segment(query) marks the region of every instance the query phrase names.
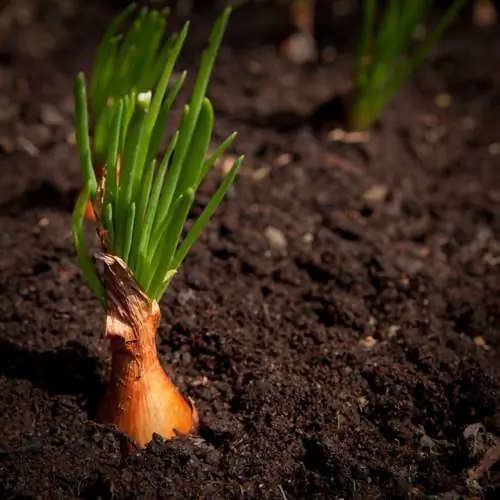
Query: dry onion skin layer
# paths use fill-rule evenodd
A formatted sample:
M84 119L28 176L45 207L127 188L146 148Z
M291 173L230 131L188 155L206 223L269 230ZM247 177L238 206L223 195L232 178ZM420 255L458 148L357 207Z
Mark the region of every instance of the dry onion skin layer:
M198 217L184 230L197 189L219 157L230 147L235 137L234 132L209 155L214 118L212 105L206 97L207 86L231 11L228 7L216 21L202 58L189 103L185 106L177 129L172 135L164 152L158 154L171 108L185 80L185 71L170 83L174 67L188 32L188 22L179 32L162 42L162 36L145 45L141 40L151 35L151 22L164 20L165 12L142 10L139 16L142 22L131 24L135 34L116 37L117 21L104 38L96 56L88 99L85 76L80 72L75 85L75 120L77 148L85 186L77 201L72 217L73 235L78 259L84 277L106 313L106 334L112 355L110 380L98 414L99 422L115 426L143 448L157 434L165 438L192 432L197 426L198 416L194 405L178 389L162 367L157 353L156 338L160 315L159 301L190 249L207 224L232 183L244 157L238 158ZM91 258L84 239L84 223L89 204L95 216L100 251ZM149 89L142 84L141 75L148 72L148 59L158 75L145 83L153 85ZM162 65L159 69L152 63L158 60L150 55L152 42L155 48L151 54L161 57ZM122 84L115 88L107 79L122 78ZM122 54L135 54L133 59L120 58ZM101 179L95 176L103 164Z
M362 10L352 87L345 100L346 124L349 131L359 131L371 125L396 92L404 83L439 40L444 32L465 5L468 0L454 0L434 27L427 32L410 55L409 51L418 28L434 4L434 0L391 0L383 3L378 0L364 0ZM374 25L379 18L378 26Z
M197 415L193 405L185 399L164 371L158 358L156 346L156 334L160 317L160 310L157 302L146 295L137 283L122 260L114 256L103 254L101 258L105 266L104 279L106 286L108 301L105 333L110 342L112 357L111 377L98 416L100 421L113 424L127 433L140 445L144 446L150 441L153 432L167 438L174 436L176 432L185 434L191 432L197 423Z

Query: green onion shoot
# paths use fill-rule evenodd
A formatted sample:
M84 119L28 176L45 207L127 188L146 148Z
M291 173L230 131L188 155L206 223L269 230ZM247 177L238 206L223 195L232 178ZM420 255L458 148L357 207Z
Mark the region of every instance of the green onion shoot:
M347 124L350 130L357 131L368 127L377 117L393 96L437 42L468 0L454 0L435 26L425 36L411 55L406 55L417 27L421 24L433 5L433 0L388 0L383 8L378 0L364 0L355 63L353 88L346 103ZM378 16L379 21L375 27Z
M244 158L237 159L199 216L186 232L185 227L198 187L217 160L231 145L235 137L234 132L209 156L214 125L214 111L206 91L231 11L228 7L216 21L202 59L190 99L184 107L180 122L165 151L160 153L160 146L170 112L183 85L186 73L174 77L174 68L188 33L188 22L177 34L165 39L166 11L142 9L124 34L117 32L120 25L133 14L133 7L128 7L111 25L98 49L89 86L83 73L78 74L75 87L75 120L77 148L84 181L84 188L75 206L72 222L75 247L84 278L106 312L106 336L110 342L112 361L110 381L98 417L103 423L115 425L142 446L146 445L155 433L167 438L179 433L190 433L198 422L195 407L183 397L162 368L157 355L156 334L160 316L158 302L234 180ZM101 250L93 259L86 246L83 233L87 204L91 205L96 221ZM102 176L96 175L97 167L102 167Z

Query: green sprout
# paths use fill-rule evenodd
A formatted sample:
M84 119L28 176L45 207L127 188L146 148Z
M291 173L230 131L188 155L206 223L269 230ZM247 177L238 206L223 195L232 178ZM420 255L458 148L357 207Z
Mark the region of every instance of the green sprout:
M208 155L214 124L213 108L205 93L231 10L227 8L215 23L207 48L204 52L190 101L184 108L180 123L161 159L157 157L171 108L185 80L186 73L181 73L172 85L171 80L174 68L188 32L188 23L176 34L163 41L167 13L143 9L124 37L116 32L122 22L130 16L134 7L129 7L111 25L98 49L93 68L88 99L84 73L79 73L75 87L76 117L76 142L85 185L73 212L73 234L78 258L85 278L102 305L106 308L106 289L86 248L83 232L86 201L90 199L96 214L104 250L122 259L148 297L159 300L189 251L205 227L233 181L244 157L237 159L204 209L183 239L183 230L199 186L216 161L231 146L236 134L231 134L212 154ZM103 180L98 184L93 163L104 166ZM90 135L89 108L94 134Z
M455 0L440 19L434 28L428 32L425 38L411 55L406 55L416 28L421 24L433 5L433 0L388 0L380 18L377 30L374 25L380 8L378 0L364 0L362 17L358 41L354 74L354 87L347 104L347 122L351 130L360 130L369 126L436 43L446 29L453 21L467 0Z
M129 6L111 23L100 44L93 64L91 85L89 91L90 108L94 124L93 150L96 162L105 164L113 114L109 112L119 99L134 92L138 93L150 91L157 86L164 70L171 60L171 50L176 38L172 37L164 44L163 39L170 11L168 8L161 11L142 8L125 35L119 31L122 24L128 21L136 8L136 3ZM130 120L132 109L128 115Z

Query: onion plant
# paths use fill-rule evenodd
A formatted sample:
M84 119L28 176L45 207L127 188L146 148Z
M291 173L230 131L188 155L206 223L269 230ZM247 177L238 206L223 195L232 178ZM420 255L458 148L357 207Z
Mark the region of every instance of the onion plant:
M156 348L156 333L160 316L158 303L170 282L232 183L243 159L238 158L206 206L187 232L183 231L198 187L216 161L233 142L235 134L230 135L210 156L208 151L212 136L214 117L212 105L205 95L213 67L230 14L230 7L216 21L206 50L203 55L190 100L184 108L177 131L171 137L165 152L157 158L171 108L185 79L184 72L172 83L173 70L188 33L188 22L178 33L164 40L165 17L163 12L143 10L125 35L117 35L117 27L132 12L129 7L111 26L98 49L89 86L89 99L84 73L78 75L75 87L76 116L75 120L77 147L85 185L73 212L73 234L78 258L84 277L106 312L106 332L112 355L111 377L99 414L101 422L116 425L143 447L156 433L166 438L178 433L188 433L196 426L197 418L194 406L182 396L160 365ZM92 259L84 241L84 222L87 203L92 203L101 250ZM95 174L95 163L103 166L101 180ZM97 271L99 261L103 272Z
M434 0L387 0L383 8L378 0L364 0L355 63L353 89L348 97L346 105L347 123L351 130L361 130L370 125L409 76L437 42L445 30L455 18L467 0L454 0L437 23L418 45L412 54L407 54L416 28L420 25L434 4ZM376 26L376 17L381 18Z

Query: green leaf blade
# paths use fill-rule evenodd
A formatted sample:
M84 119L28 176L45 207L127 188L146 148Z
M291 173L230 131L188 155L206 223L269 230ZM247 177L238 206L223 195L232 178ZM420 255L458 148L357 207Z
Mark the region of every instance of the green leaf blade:
M205 95L214 64L231 11L231 7L227 7L223 12L216 22L210 36L208 48L204 52L190 102L188 119L183 122L179 131L179 141L174 156L171 171L168 177L165 189L165 195L162 199L162 204L160 208L161 216L159 220L163 219L164 215L168 210L176 192L178 179L179 179L181 169L188 151Z
M190 147L184 162L183 168L180 174L176 189L176 196L190 188L196 189L203 171L204 161L210 142L212 135L214 119L214 115L212 106L209 100L205 98L202 105L195 129L194 130Z
M233 182L236 175L242 164L244 157L242 156L236 159L231 169L215 193L190 230L177 252L171 266L174 269L178 269L192 246L199 237L201 233L209 222L215 211Z
M159 165L157 157L171 109L186 79L183 71L172 85L170 81L179 55L188 33L189 23L185 24L179 33L164 40L168 10L159 11L143 8L127 30L120 34L122 22L128 19L134 8L130 7L116 18L106 33L98 49L93 67L90 100L86 97L85 78L80 74L75 87L77 142L80 162L85 181L85 188L75 207L73 218L73 232L78 258L89 286L104 306L106 291L87 252L83 238L84 210L89 197L100 210L97 220L102 249L123 259L142 287L152 299L161 297L176 271L185 254L208 221L233 180L242 159L235 164L183 241L182 235L197 189L211 167L233 142L235 134L231 135L207 158L213 132L214 112L206 92L231 9L224 10L214 25L207 48L204 52L189 103ZM98 190L93 161L104 171ZM93 136L90 135L88 104L92 111Z
M148 291L152 297L159 299L163 291L165 277L171 269L171 263L186 220L194 198L194 189L189 189L181 196L177 208L173 214L172 218L165 230L166 236L164 244L161 247L161 254L157 254L155 259L158 263L155 276Z
M429 12L433 4L433 0L387 0L378 27L374 29L374 22L377 15L378 0L365 0L359 32L354 73L354 87L346 101L348 126L350 130L361 130L370 125L400 87L407 79L436 43L467 2L467 0L454 0L436 26L418 47L414 55L408 54L414 31Z
M72 232L78 260L83 275L93 293L98 299L103 307L105 307L106 299L106 293L102 282L97 273L94 265L88 253L85 242L84 231L84 217L86 205L91 191L87 185L80 195L75 206L72 217Z
M163 185L170 159L176 146L178 138L177 131L172 138L153 182L151 195L148 201L148 205L145 218L145 222L143 230L141 234L141 240L139 246L139 251L137 269L137 277L141 284L149 282L150 277L146 270L146 266L148 261L148 256L151 255L151 249L149 245L151 233L157 211Z
M82 171L85 183L89 189L89 197L94 198L97 188L97 182L92 161L92 155L90 146L86 88L84 74L80 73L77 78L75 88L75 109L76 121L75 125L76 131L76 142Z
M230 148L234 141L237 136L237 132L234 132L228 136L216 149L209 158L206 159L203 165L201 176L199 180L199 184L201 183L210 170L215 164L220 157Z
M122 257L124 261L128 263L130 253L132 244L133 235L133 231L135 223L136 213L136 205L134 201L129 205L128 209L126 225L125 234L125 239L123 252Z

